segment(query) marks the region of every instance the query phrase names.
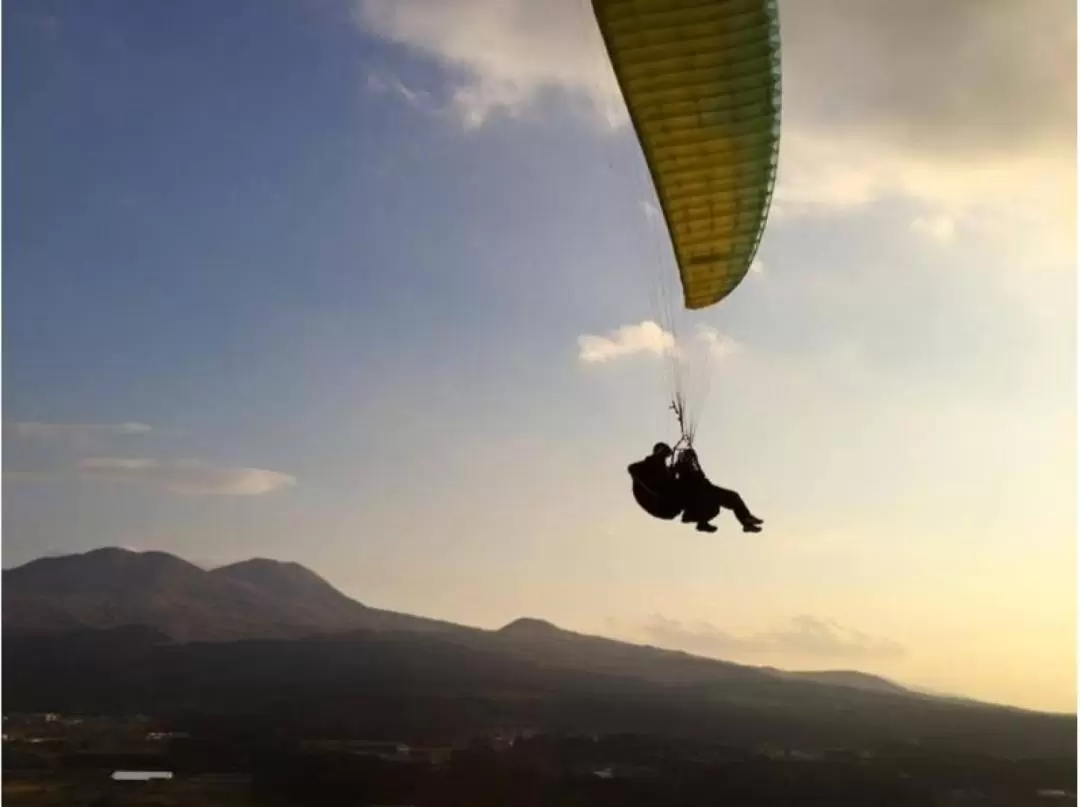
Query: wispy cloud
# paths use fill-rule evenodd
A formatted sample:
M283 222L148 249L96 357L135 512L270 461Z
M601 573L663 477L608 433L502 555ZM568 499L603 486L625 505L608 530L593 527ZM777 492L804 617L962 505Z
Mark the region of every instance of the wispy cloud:
M295 485L297 480L293 476L274 471L255 468L218 466L198 460L160 460L140 458L93 457L80 460L76 465L50 469L3 469L3 481L8 484L39 483L65 480L104 480L142 485L180 495L197 496L260 496Z
M257 468L221 466L200 460L171 460L109 456L97 456L103 444L120 437L145 435L154 431L150 425L135 421L107 424L22 421L5 423L4 430L10 437L25 442L14 463L23 467L3 469L4 482L43 482L60 479L103 479L142 484L180 494L193 495L254 496L272 492L295 484L296 478L283 473ZM49 449L42 443L54 444L60 451Z
M625 325L603 336L587 334L578 337L579 351L579 359L585 363L600 363L644 353L659 356L674 350L676 345L674 336L652 321L647 320L635 325Z
M255 468L219 466L196 460L165 461L139 458L96 457L80 460L76 473L84 477L148 485L161 488L173 493L188 495L255 496L266 494L294 485L297 478L280 472Z
M368 91L377 95L391 94L401 98L413 108L428 112L439 112L437 103L428 92L411 88L403 83L400 79L384 71L368 73L367 84Z
M12 422L4 424L4 429L13 437L28 439L53 440L81 440L114 436L141 435L151 432L153 428L146 424L133 421L113 424L60 423L32 422Z
M731 337L721 334L717 329L700 323L696 328L696 334L699 341L706 347L709 356L713 359L723 358L734 354L742 348L741 344Z
M891 640L872 636L829 620L809 615L801 615L792 619L789 624L776 630L742 636L727 632L708 622L687 623L656 614L634 632L642 638L656 645L712 657L741 656L764 656L784 654L824 660L893 658L905 655L904 647ZM617 623L609 620L609 624L616 628Z

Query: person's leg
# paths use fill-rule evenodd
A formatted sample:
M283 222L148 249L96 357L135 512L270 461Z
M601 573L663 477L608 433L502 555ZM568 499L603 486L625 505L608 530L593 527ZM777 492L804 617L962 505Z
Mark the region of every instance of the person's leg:
M717 528L710 523L719 514L721 507L719 502L713 492L712 486L705 485L698 488L694 497L690 501L684 513L684 522L691 523L696 523L696 530L703 532L716 532Z
M683 523L696 523L699 519L699 514L702 510L702 495L703 491L701 486L690 481L681 481L676 486L677 493L684 505L683 513L681 519Z
M715 487L714 497L720 507L732 510L735 516L744 527L760 524L761 520L752 514L742 498L736 491Z

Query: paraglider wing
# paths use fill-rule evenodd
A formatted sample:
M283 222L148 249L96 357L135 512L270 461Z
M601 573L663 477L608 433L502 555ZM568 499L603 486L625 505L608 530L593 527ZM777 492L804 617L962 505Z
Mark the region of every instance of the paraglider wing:
M593 7L605 45L646 160L674 248L686 309L700 309L721 301L733 291L748 272L765 227L776 173L780 126L780 39L775 0L593 0Z

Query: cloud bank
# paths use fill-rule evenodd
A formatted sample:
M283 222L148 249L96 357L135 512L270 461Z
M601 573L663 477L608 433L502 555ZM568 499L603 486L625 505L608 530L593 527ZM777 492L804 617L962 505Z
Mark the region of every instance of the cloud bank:
M360 0L354 8L356 22L366 32L406 47L439 63L450 73L447 106L466 129L485 124L495 112L517 117L550 89L566 90L591 103L610 126L625 121L625 109L613 77L602 56L602 44L588 8L576 0L467 0L451 3L440 0Z
M781 0L780 15L783 41L784 123L775 204L779 216L821 214L898 197L926 208L930 217L946 215L954 219L979 214L1020 221L1032 239L1071 257L1075 230L1076 56L1076 8L1070 0L951 0L945 4L936 0ZM609 129L627 125L627 115L588 5L574 0L357 0L354 18L361 29L441 65L447 74L447 107L467 129L481 126L496 113L518 117L550 92L561 91L584 103ZM985 230L996 234L1000 223L991 220Z

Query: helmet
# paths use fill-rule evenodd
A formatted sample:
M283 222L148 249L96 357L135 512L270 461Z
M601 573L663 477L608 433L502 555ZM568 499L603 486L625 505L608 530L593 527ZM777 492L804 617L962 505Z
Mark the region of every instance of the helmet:
M653 456L662 456L666 457L671 455L673 452L670 446L663 442L659 442L654 445L652 452Z

